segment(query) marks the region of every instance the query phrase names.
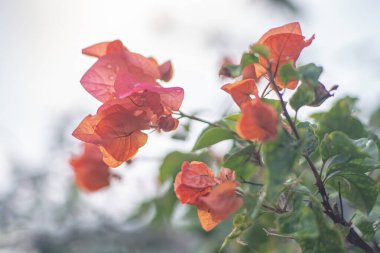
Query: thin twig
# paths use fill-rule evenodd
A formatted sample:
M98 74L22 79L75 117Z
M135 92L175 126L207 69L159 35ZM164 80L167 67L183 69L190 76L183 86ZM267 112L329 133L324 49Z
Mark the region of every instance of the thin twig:
M179 110L178 115L180 115L180 117L183 117L198 121L204 123L208 124L208 125L216 127L220 127L219 125L208 121L200 118L196 116L192 115L190 115L186 114L181 111L180 112Z
M263 98L269 93L266 94L267 89L269 88L271 83L269 82L264 89L261 95L261 98Z
M294 239L292 240L296 239L292 236L288 235L283 235L266 230L268 229L263 228L263 229L267 236L273 236L281 238L290 239Z
M338 193L339 197L340 209L340 214L342 219L344 219L344 214L343 205L341 193L341 186L339 181L338 183Z
M352 244L362 249L367 253L375 253L375 250L361 238L351 226L351 224L346 221L343 216L339 218L334 212L331 206L329 201L329 197L327 193L320 175L316 167L310 157L306 153L303 156L307 162L316 180L316 184L318 191L322 198L322 204L324 208L326 215L330 217L334 222L350 228L349 232L346 237L346 240ZM268 72L269 80L280 101L283 111L283 113L287 121L291 128L294 135L299 142L301 139L296 127L287 110L286 105L283 98L283 94L281 94L277 85L274 79L274 76L272 70L272 64L269 60L267 70Z
M245 180L241 175L240 178L240 182L244 184L247 184L255 186L260 186L260 187L264 186L263 184L259 183L252 182Z

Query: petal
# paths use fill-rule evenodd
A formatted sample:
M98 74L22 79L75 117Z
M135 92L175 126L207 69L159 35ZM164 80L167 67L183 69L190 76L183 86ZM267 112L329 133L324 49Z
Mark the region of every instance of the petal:
M241 106L242 103L252 100L250 95L254 95L255 97L259 97L258 92L258 90L255 81L252 79L247 79L233 83L227 84L223 86L222 87L222 91L223 90L230 94L237 105Z
M84 144L84 152L79 156L71 158L70 163L73 170L75 174L75 180L77 184L81 189L85 191L92 192L96 191L104 187L109 186L110 182L111 174L108 167L102 160L102 155L99 149L96 145L90 144Z
M209 212L214 220L223 220L227 219L229 215L235 212L240 208L243 203L242 197L238 196L235 191L236 191L236 182L227 181L215 187L208 195L201 197L199 201L207 207Z
M272 139L277 135L278 117L277 113L274 108L270 105L262 102L257 99L253 101L243 104L241 108L242 113L237 123L236 128L237 132L242 138L261 142L266 141Z
M205 195L209 193L211 191L211 187L203 188L202 189L189 187L185 185L181 184L180 184L176 187L175 188L175 192L177 197L180 201L183 204L198 205L198 201L200 197Z
M143 70L144 74L151 77L152 79L156 80L160 78L159 66L158 65L156 61L149 58L147 58L141 55L136 53L128 52L126 55L128 63L142 70Z
M120 53L118 54L114 54L106 55L98 59L98 60L84 75L80 81L82 85L87 91L101 102L105 102L110 99L114 97L115 89L114 87L115 81L120 71L127 68L127 63L124 54Z
M107 164L109 167L114 168L118 167L119 166L125 162L123 161L118 161L113 158L101 145L99 148L103 156L102 161Z
M156 93L160 95L162 105L171 111L178 111L182 103L184 96L184 91L182 88L178 87L165 88L155 83L137 83L124 89L120 89L120 85L117 89L117 96L121 99L131 95L138 92L144 91L148 91L154 93Z
M290 61L295 63L299 56L301 52L305 47L309 46L314 38L314 36L309 39L310 40L305 41L303 36L289 33L284 33L271 36L265 40L264 45L268 47L270 52L269 58L273 63L273 70L275 74L278 70L279 66Z
M107 54L120 52L127 51L127 49L125 48L120 40L114 40L116 41L108 42L101 42L86 48L82 50L82 53L86 55L98 57L98 58L103 56Z
M116 96L119 98L124 98L134 93L144 90L143 88L139 88L138 85L141 83L145 83L150 86L156 86L155 81L156 79L148 75L146 75L142 69L132 66L131 67L123 69L118 75L116 80L115 82L115 86Z
M215 220L209 212L204 210L198 209L198 217L201 225L204 230L208 232L209 231L211 230L221 222L220 220Z
M246 66L243 71L242 76L243 79L254 79L257 83L261 77L265 75L267 71L262 65L258 64L254 63L256 64L251 64Z
M220 183L222 183L228 181L235 181L236 177L235 175L235 171L231 170L232 169L222 167L220 170L218 177L219 181L220 179Z
M300 24L297 22L293 22L279 27L273 28L268 31L259 39L258 43L262 43L269 37L273 35L275 35L285 33L289 33L298 35L302 35L302 30L301 32Z
M98 123L100 120L100 118L96 116L88 115L81 122L78 126L73 132L72 135L78 139L85 142L90 143L96 144L100 142L100 137L95 132L95 128Z
M174 130L178 127L179 123L179 120L170 116L164 116L159 119L158 124L159 129L161 129L166 132Z
M213 171L210 169L208 167L205 163L196 161L190 162L192 163L184 162L182 165L182 177L181 179L183 184L190 187L197 188L204 188L208 187L213 186L216 184Z
M159 66L160 78L162 80L166 82L170 81L172 79L173 75L173 69L171 61L167 61L165 62Z

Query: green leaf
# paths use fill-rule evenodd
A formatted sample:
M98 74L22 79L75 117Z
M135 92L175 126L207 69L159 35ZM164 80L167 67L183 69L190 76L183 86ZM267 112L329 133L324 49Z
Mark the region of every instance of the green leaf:
M321 139L325 136L324 135L334 131L341 131L348 135L350 138L357 139L364 137L367 137L368 134L360 120L353 116L353 112L355 109L356 98L349 97L345 97L337 102L335 104L328 112L313 114L312 117L318 124L319 127L318 134Z
M356 173L361 173L363 174L372 171L376 169L380 169L380 163L377 161L371 158L357 159L355 159L348 161L348 158L343 156L336 156L336 158L327 166L328 170L327 175L328 176L338 171L348 171Z
M231 151L224 156L222 166L234 170L238 176L242 176L244 178L249 178L252 176L256 169L252 161L254 157L253 158L254 147L251 145L248 146L243 148L238 148L234 147Z
M239 113L235 114L233 114L225 116L224 119L232 121L238 121L239 117L240 119L241 114Z
M355 146L356 146L365 152L368 156L376 161L379 161L379 153L378 148L376 144L372 139L365 138L361 138L357 140L354 140L353 142Z
M253 53L263 57L266 59L270 58L269 57L269 53L270 55L269 49L265 46L261 44L254 44L250 49L252 50L249 50Z
M240 65L231 64L227 63L222 66L219 72L219 75L234 78L239 77L241 74L242 70Z
M353 220L353 224L359 229L362 234L362 238L367 241L371 241L374 236L376 231L374 225L372 221L368 220L369 219L359 212L356 212L356 214Z
M362 138L357 140L351 140L348 136L341 132L333 132L330 134L325 136L320 146L320 151L322 158L325 162L325 167L329 169L326 174L328 176L338 172L365 173L380 168L378 148L374 141L366 138Z
M244 53L242 56L240 63L241 72L242 71L243 71L245 67L251 64L258 63L259 61L258 62L258 57L255 55L251 53Z
M304 153L309 155L317 149L319 145L319 139L316 133L316 129L317 129L316 125L314 125L308 122L300 122L297 124L297 128L305 144L304 149Z
M318 84L318 80L324 68L316 66L313 62L309 64L298 67L298 71L300 75L301 78L300 79L304 82L311 85L312 87L316 87Z
M326 216L324 214L322 208L320 204L316 199L312 198L311 209L313 213L317 222L317 228L319 232L319 237L315 238L302 237L302 234L298 234L296 237L296 241L300 244L303 253L325 253L329 252L334 253L344 253L343 244L343 240L342 236L337 227L329 223Z
M367 175L363 174L354 173L349 171L345 173L345 171L334 174L328 178L327 183L338 191L340 186L342 196L346 198L354 207L368 214L372 209L377 199L378 193L375 181Z
M224 140L230 139L234 139L235 135L234 134L231 130L223 128L210 126L205 129L200 135L197 140L193 148L193 151L208 147Z
M249 228L253 223L253 221L250 217L249 215L243 214L238 214L237 216L236 214L233 220L233 228L231 232L227 236L224 240L218 252L222 252L224 248L228 245L228 243L235 239L239 238L243 232Z
M369 126L374 129L377 130L379 130L380 128L380 108L377 109L371 114L369 122Z
M309 207L302 203L303 199L299 196L293 205L293 211L285 214L279 215L277 221L279 233L289 235L291 235L299 240L312 239L316 239L319 237L319 233L317 221L313 212Z
M159 181L162 183L169 179L174 177L181 168L182 163L185 161L195 161L193 160L199 161L208 162L210 156L206 153L197 154L191 153L184 153L177 151L175 151L168 154L167 154L162 163L159 170Z
M343 132L335 131L325 136L320 145L320 150L321 156L323 161L327 161L330 158L337 155L341 155L349 158L350 159L360 158L364 158L369 156L364 150L357 146L353 140L352 140L345 134Z
M280 100L274 99L262 98L261 100L266 103L273 106L275 110L279 113L282 113L283 112L283 108L282 108ZM285 103L286 105L286 102Z
M291 81L297 80L299 79L299 75L296 69L295 68L293 63L289 62L280 66L279 72L279 76L282 83L286 84L290 82Z
M284 130L280 129L277 137L275 140L264 143L262 148L263 160L267 168L266 175L268 194L268 199L271 201L275 201L282 189L284 181L286 180L290 173L296 161L300 154L301 144L293 138Z
M311 104L315 99L314 90L310 85L303 83L302 83L297 89L293 96L291 97L289 102L292 108L296 111L297 111L303 106Z

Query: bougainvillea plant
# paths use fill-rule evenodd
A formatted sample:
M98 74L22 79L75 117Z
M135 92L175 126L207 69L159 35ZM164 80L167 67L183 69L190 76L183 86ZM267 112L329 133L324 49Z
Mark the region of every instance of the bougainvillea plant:
M221 250L232 252L380 252L376 239L376 230L379 223L380 205L378 199L379 171L380 166L378 149L380 144L377 133L355 116L355 98L347 97L338 100L329 111L313 113L307 122L297 119L298 111L305 107L319 107L338 88L334 84L329 90L319 80L323 68L312 63L298 66L297 61L303 49L311 45L314 35L307 39L303 35L299 24L295 22L269 30L243 54L238 65L227 61L220 69L220 75L232 80L220 88L228 93L239 109L237 113L226 115L214 123L179 111L184 95L183 89L176 87L167 88L162 85L171 79L173 72L170 61L159 65L156 60L130 51L119 41L100 43L83 50L84 54L97 57L97 61L83 76L81 83L87 91L102 103L95 115L87 115L72 134L84 143L84 154L70 159L78 187L87 191L95 191L108 186L114 176L110 167L116 167L132 159L147 140L146 130L173 131L179 126L179 118L188 120L172 138L186 140L190 122L197 121L208 124L195 142L192 152L173 151L164 158L159 175L159 182L171 182L172 186L165 195L147 201L137 213L142 214L148 205L155 205L157 219L171 219L178 202L190 206L189 213L195 210L201 227L210 233L224 226L233 227L231 231L219 245ZM220 156L211 151L214 144L228 140L232 143L230 151Z

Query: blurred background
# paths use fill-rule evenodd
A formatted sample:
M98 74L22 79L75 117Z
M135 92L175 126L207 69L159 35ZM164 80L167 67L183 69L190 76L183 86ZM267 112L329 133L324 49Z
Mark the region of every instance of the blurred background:
M182 111L191 113L195 112L211 121L217 119L224 112L236 109L229 98L220 88L224 81L218 77L218 70L225 55L237 61L241 54L268 29L298 20L307 39L315 33L316 37L311 46L303 50L298 64L313 62L324 67L322 80L327 87L340 84L336 96L352 95L360 98L361 118L366 119L380 104L379 68L380 64L380 18L377 12L380 8L380 2L376 0L354 1L340 0L330 1L262 0L189 0L185 1L163 0L107 0L32 0L0 0L0 102L0 253L42 252L46 253L107 252L213 252L229 231L228 223L213 233L204 234L197 223L183 217L188 211L172 202L171 179L158 181L159 168L166 153L176 150L186 152L190 151L196 136L204 125L192 124L190 135L186 141L181 141L181 128L174 137L172 133L150 134L148 144L141 149L132 163L116 169L122 180L113 182L112 187L90 194L79 192L74 185L72 173L67 161L71 155L79 152L79 142L70 135L72 131L85 115L96 112L99 103L80 86L79 79L96 59L81 55L81 49L99 42L120 39L132 51L155 57L161 62L171 58L176 73L168 86L181 86L186 90ZM215 148L216 153L224 150L222 145ZM331 99L321 109L328 108ZM169 207L169 214L161 211ZM215 241L215 245L204 240Z

